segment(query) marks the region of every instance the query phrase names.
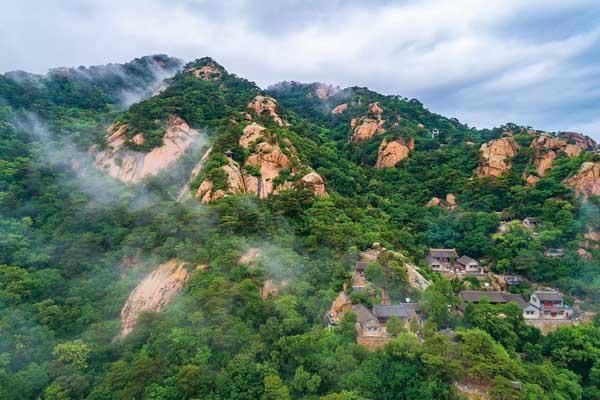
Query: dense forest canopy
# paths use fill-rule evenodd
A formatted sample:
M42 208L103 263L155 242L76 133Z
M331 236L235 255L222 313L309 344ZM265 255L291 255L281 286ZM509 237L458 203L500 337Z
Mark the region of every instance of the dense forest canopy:
M591 148L571 157L559 152L551 167L531 185L525 177L535 173L533 141L542 133L512 124L481 130L431 112L417 100L382 95L360 87L341 89L321 84L280 83L264 91L206 57L187 64L165 55L138 58L127 64L52 70L44 76L15 72L0 75L0 399L325 399L461 399L460 384L484 388L493 399L600 399L600 326L598 322L561 328L546 335L525 323L520 309L512 304L497 306L485 301L457 313L459 291L480 286L478 280L448 280L433 272L423 260L430 247L452 248L479 260L494 273L523 276L528 281L511 289L528 297L537 283L561 290L571 305L582 301L582 311L594 311L600 299L600 250L590 237L600 231L600 197L579 197L566 182L586 164L600 161ZM371 352L355 343L355 314L348 312L338 326L327 328L323 318L349 278L360 252L370 249L374 243L403 255L402 259L377 260L367 271L368 279L386 288L392 300L415 299L428 317L422 327L392 329L393 338L383 350ZM125 150L139 158L166 144L165 124L173 114L206 135L212 151L200 172L192 173L207 149L190 148L167 168L137 184L122 183L95 167L92 148L107 148L107 127L126 124ZM226 192L229 183L224 167L243 165L245 177L260 177L262 170L248 162L256 158L258 142L243 146L240 141L250 123L258 123L270 134L265 140L291 161L273 184L283 188L262 199L249 192L227 195L203 205L194 195L205 180ZM137 284L163 263L174 258L184 263L187 277L179 293L160 313L142 312L131 334L121 337L120 311ZM483 144L509 136L518 144L509 169L496 178L476 176ZM377 168L383 141L404 144L409 155L390 168ZM409 285L404 262L414 264L433 284L423 291ZM297 182L313 170L323 179L328 195L317 196ZM278 114L249 111L248 105L257 96L274 98ZM352 295L352 303L378 304L383 293ZM361 124L375 127L370 138L352 141ZM529 217L539 220L534 236L517 221ZM548 247L564 249L562 258L546 257ZM268 280L278 287L270 296L260 296ZM248 263L239 260L255 248L260 256ZM193 196L178 196L186 184ZM443 206L426 206L435 197ZM143 143L133 139L143 132ZM331 111L344 103L343 112Z

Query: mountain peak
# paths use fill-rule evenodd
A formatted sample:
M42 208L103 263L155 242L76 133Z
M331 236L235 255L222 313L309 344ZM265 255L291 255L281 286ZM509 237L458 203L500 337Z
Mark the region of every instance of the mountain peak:
M223 75L228 74L224 67L209 57L204 57L188 63L184 68L184 71L193 75L197 78L204 80L220 80Z

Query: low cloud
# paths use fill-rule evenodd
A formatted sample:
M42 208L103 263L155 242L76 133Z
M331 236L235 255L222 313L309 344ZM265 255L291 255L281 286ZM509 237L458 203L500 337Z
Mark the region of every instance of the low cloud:
M187 60L208 55L214 57L232 72L255 81L264 87L281 80L320 81L343 86L367 86L377 91L421 99L428 108L479 127L489 127L510 121L547 130L578 130L600 139L599 94L600 48L600 5L590 0L560 1L490 1L460 0L452 2L438 0L393 2L384 0L372 2L344 1L325 2L288 0L255 2L239 0L225 3L195 0L103 1L39 0L34 2L6 4L0 17L0 48L3 53L0 70L25 69L40 73L53 66L123 62L145 54L165 53Z

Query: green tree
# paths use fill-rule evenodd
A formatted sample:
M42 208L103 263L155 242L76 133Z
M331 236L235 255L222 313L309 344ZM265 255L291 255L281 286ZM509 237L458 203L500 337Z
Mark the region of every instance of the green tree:
M79 370L85 370L87 366L90 349L88 345L80 339L77 340L60 343L55 346L53 350L53 356L58 360L72 365Z
M264 379L264 393L262 397L263 400L289 400L289 391L286 385L282 382L281 378L277 375L267 375Z

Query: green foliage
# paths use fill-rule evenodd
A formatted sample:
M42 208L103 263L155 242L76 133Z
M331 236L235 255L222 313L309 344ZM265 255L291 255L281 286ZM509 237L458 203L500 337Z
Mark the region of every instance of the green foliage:
M250 196L229 196L207 206L173 200L199 157L191 151L181 170L173 166L142 186L117 184L91 168L76 172L65 162L103 141L106 127L116 120L129 124L127 138L142 130L147 141L135 150L147 151L161 143L166 121L174 114L211 135L212 155L190 186L194 192L205 178L211 180L215 189L227 189L225 150L232 151L234 161L243 166L249 151L239 145L246 105L260 91L254 84L223 71L221 80L201 80L185 69L169 80L166 90L122 112L121 95L132 88L152 89L156 61L173 73L180 62L158 55L118 67L119 74L107 67L52 72L46 77L22 74L0 76L0 398L15 399L274 399L455 399L454 381L490 384L494 398L511 398L512 381L522 382L521 399L597 399L600 391L599 335L597 326L564 327L545 337L526 325L515 305L493 306L486 303L468 307L462 319L456 313L461 282L451 282L421 268L435 283L422 293L409 287L405 263L422 261L429 246L447 246L480 260L497 272L517 273L589 300L600 300L597 261L580 260L576 253L585 224L598 230L598 198L582 204L562 182L592 156L560 157L535 187L525 187L521 174L530 167L531 153L523 149L515 159L513 170L498 179L473 179L481 143L516 125L481 131L430 112L416 100L381 95L362 88L347 88L325 101L309 94L316 86L290 83L271 90L290 126L278 127L266 116L253 116L289 150L283 138L291 140L303 165L312 167L324 178L330 197L319 199L304 190L287 190L263 201ZM356 314L348 311L332 330L323 326L323 317L349 277L349 265L374 242L403 253L406 258L385 253L366 269L367 279L385 290L394 303L408 296L419 300L427 319L424 325L412 320L408 331L398 319L390 318L386 328L393 338L383 351L369 352L355 343ZM189 263L190 276L180 294L158 313L142 313L133 333L118 340L120 310L132 289L154 266L173 257ZM377 170L372 167L383 135L361 144L348 144L350 119L368 114L367 105L377 101L384 110L386 138L415 138L415 150L395 168ZM496 233L500 220L497 211L510 218L538 217L542 221L533 233L516 221L509 223L506 233ZM457 195L457 210L423 207L433 196L443 198L450 193ZM263 255L249 265L239 265L240 256L250 247L258 247ZM368 291L352 295L352 300L371 306L382 299ZM564 247L566 256L558 261L543 256L544 247ZM266 279L272 279L279 292L262 300L259 291ZM272 181L275 186L290 179L298 161ZM334 116L329 110L340 103L349 103L348 111ZM186 67L199 68L213 61L201 58ZM41 138L34 127L39 121L48 136ZM531 137L517 134L515 138L525 147ZM528 295L531 285L510 289ZM250 176L258 173L255 167L245 166ZM440 136L431 138L432 128L440 129ZM207 263L206 271L193 268Z

